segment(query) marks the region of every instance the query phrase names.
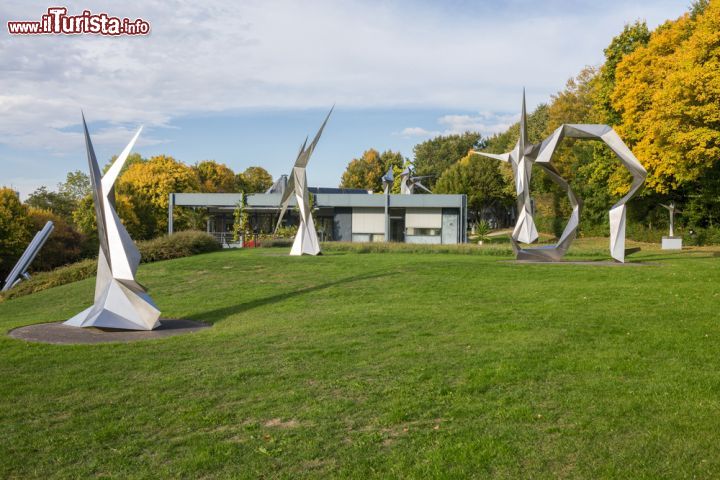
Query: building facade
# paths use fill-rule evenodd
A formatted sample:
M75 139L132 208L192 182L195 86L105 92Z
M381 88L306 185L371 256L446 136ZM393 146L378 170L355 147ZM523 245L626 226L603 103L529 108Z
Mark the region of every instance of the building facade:
M467 242L467 203L465 195L416 194L410 195L397 195L373 194L360 190L309 188L313 199L315 221L319 239L323 241L376 242L388 241L395 242L437 244L454 244ZM233 214L243 195L239 193L172 193L169 200L168 225L169 234L173 232L174 207L205 209L208 214L206 229L225 245L230 243L234 221ZM253 231L259 234L273 233L280 211L281 193L247 194L245 210L248 214ZM290 208L283 219L283 225L297 225L298 219L294 211Z

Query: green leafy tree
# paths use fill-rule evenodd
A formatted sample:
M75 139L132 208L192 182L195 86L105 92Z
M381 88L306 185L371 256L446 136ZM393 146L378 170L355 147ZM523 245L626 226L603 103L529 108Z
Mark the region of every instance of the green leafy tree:
M624 57L639 48L646 45L650 39L650 32L645 21L639 20L632 24L626 24L622 32L613 38L610 44L604 51L605 61L601 68L595 82L595 95L594 108L599 118L599 122L614 125L620 123L621 117L619 113L612 105L612 93L615 87L617 66Z
M49 191L46 186L41 186L29 195L25 203L30 207L38 209L52 212L58 216L71 221L73 212L77 206L77 201L71 196L63 192Z
M67 197L72 199L76 202L78 202L83 198L89 194L91 194L91 183L88 175L82 171L76 170L67 174L65 182L61 183L59 186L59 192Z
M416 175L432 175L422 183L432 190L436 182L445 170L467 155L471 149L484 147L480 134L475 132L467 132L463 133L437 137L418 144L414 148L414 163Z
M454 194L466 194L468 201L468 208L478 219L485 208L500 204L506 205L512 202L512 197L509 197L503 177L500 171L498 162L477 155L469 154L447 169L437 181L434 189L435 193Z

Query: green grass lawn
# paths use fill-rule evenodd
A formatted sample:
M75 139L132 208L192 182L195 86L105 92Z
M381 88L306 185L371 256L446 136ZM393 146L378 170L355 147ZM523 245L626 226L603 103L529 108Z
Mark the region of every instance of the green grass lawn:
M648 266L520 265L508 262L510 256L388 252L364 254L338 250L316 258L291 258L284 248L221 252L140 266L139 280L148 287L166 317L194 319L214 324L212 328L190 335L137 343L66 346L27 343L0 336L0 478L159 478L565 478L718 478L720 467L720 258L712 251L673 253L646 250L629 258ZM0 303L0 329L69 318L92 303L94 278Z

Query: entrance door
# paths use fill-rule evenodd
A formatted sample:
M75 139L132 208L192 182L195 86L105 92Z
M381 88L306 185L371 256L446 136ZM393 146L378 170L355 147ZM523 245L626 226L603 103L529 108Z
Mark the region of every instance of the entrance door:
M390 217L390 242L404 242L405 222L403 217Z

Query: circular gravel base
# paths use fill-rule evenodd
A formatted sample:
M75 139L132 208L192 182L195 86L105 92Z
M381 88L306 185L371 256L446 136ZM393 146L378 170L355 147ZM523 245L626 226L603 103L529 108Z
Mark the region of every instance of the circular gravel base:
M500 260L499 263L522 264L555 265L584 265L599 266L622 267L658 266L658 263L638 262L628 262L624 263L613 261L575 261L567 260L553 261L531 260Z
M130 342L162 338L191 333L210 327L210 325L195 321L178 319L160 319L161 325L153 331L136 331L93 328L95 327L82 328L64 325L63 322L55 322L29 325L11 330L8 335L14 338L32 342L56 344L92 344L114 342Z

